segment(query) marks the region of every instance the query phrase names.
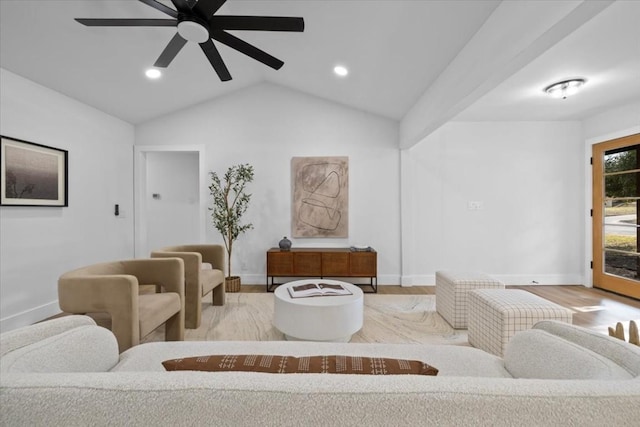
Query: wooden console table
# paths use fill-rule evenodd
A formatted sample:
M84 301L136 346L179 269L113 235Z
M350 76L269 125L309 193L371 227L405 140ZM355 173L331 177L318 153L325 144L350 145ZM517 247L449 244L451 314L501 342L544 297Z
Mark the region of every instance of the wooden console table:
M281 277L358 278L370 278L369 285L373 289L369 292L377 293L377 254L376 250L364 251L355 251L348 248L295 248L288 251L283 251L278 248L272 248L267 251L267 292L272 292L280 283L274 283L274 277Z

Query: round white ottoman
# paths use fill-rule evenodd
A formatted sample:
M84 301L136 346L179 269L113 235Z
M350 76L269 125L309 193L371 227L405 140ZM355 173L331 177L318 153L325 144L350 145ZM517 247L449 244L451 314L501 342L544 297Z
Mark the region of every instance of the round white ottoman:
M361 329L363 324L363 292L359 287L342 281L323 279L293 281L279 286L274 293L274 326L283 333L287 339L292 340L323 341L348 342L353 334ZM301 298L291 298L288 287L319 282L333 284L340 284L351 291L353 295L333 296L320 296Z

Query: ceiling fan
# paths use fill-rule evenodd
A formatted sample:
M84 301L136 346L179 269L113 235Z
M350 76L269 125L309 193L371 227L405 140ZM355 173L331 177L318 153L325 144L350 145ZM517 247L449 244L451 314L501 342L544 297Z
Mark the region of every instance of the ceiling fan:
M177 32L170 41L155 63L155 67L166 68L189 40L198 43L219 77L223 81L228 81L232 78L220 54L214 44L212 39L224 44L274 69L278 70L283 66L284 62L227 32L227 30L286 31L295 32L304 32L304 19L297 17L248 16L216 16L215 14L227 0L170 0L177 10L175 10L155 0L138 0L168 15L175 19L95 19L75 18L77 22L87 26L106 26L177 27Z

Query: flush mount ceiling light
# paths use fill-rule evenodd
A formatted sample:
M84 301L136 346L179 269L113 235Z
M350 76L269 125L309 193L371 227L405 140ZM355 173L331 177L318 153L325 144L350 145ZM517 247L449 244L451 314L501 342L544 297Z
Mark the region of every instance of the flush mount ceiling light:
M343 66L339 65L334 67L334 73L339 76L342 77L343 77L347 76L349 72L347 68Z
M575 79L570 79L555 83L548 86L543 91L555 98L559 98L566 99L566 97L574 94L578 92L579 88L585 84L586 79L580 78Z

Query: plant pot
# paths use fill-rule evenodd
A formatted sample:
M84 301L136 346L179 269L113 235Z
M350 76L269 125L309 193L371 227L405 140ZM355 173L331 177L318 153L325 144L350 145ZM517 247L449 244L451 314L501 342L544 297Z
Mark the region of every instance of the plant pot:
M233 276L229 277L225 277L225 291L231 293L240 292L241 280L239 276Z

